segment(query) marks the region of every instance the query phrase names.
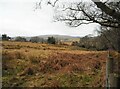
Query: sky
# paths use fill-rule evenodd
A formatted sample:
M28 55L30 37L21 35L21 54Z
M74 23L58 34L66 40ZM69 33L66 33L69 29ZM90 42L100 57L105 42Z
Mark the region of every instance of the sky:
M71 27L67 26L64 22L54 22L53 19L54 11L53 13L53 8L51 6L45 5L40 9L35 10L36 1L37 2L41 1L39 0L0 0L0 34L7 34L9 36L31 36L46 35L55 34L62 35L79 36L81 37L86 35L91 34L95 35L96 34L95 30L99 29L99 25L97 24L82 25L78 27Z

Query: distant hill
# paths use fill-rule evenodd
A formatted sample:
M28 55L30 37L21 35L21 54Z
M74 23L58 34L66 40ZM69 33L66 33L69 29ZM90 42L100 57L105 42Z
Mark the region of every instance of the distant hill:
M77 37L65 35L41 35L37 36L38 37L42 38L46 40L47 40L48 37L52 37L53 36L55 39L56 37L56 40L69 41L79 41L80 39L80 37ZM29 41L31 37L26 37L24 36L28 41ZM13 37L14 40L16 37ZM32 36L32 37L36 37L36 36Z
M52 36L56 38L63 39L67 39L74 38L72 36L64 35L40 35L39 37L46 39L49 37L53 37Z
M73 40L79 39L81 37L76 37L65 35L41 35L38 37L46 39L49 37L53 37L52 36L58 40L68 41Z

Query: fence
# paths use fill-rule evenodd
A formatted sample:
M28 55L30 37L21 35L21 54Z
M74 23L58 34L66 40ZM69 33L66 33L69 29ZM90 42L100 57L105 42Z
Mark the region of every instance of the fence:
M107 89L112 89L110 88L117 87L114 89L119 89L120 87L120 57L115 58L111 55L110 51L108 54L108 58L106 62L106 85Z

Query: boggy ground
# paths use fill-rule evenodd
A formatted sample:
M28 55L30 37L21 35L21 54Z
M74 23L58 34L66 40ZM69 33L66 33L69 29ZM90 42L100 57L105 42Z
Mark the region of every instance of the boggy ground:
M2 75L3 73L2 80L2 86L5 87L104 87L105 85L105 68L107 56L107 52L105 51L88 51L84 49L82 49L78 47L67 45L58 45L42 44L38 43L22 42L14 42L6 41L1 43L2 45Z

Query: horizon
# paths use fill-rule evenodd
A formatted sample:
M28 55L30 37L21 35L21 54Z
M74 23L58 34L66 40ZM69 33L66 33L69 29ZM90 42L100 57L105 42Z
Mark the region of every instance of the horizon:
M3 34L0 34L0 37L2 37L2 35L5 34L10 37L14 38L15 37L33 37L46 36L54 36L52 37L57 36L64 36L77 37L79 38L80 37L80 38L83 37L90 35L93 37L96 37L97 35L94 36L93 34L89 34L84 36L75 36L70 35L58 34L46 34L40 35L28 36L22 35L10 36L9 34L3 33Z
M8 36L13 38L16 37L33 37L46 36L64 36L77 37L82 37L80 36L75 36L69 35L57 34L50 34L40 35L28 36L19 35L13 36L9 36L9 34L6 34ZM2 34L0 34L0 36L1 38L3 34L5 34L5 33Z

